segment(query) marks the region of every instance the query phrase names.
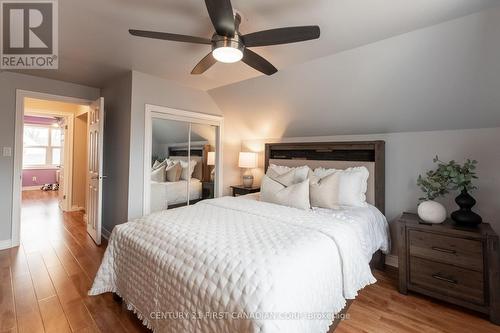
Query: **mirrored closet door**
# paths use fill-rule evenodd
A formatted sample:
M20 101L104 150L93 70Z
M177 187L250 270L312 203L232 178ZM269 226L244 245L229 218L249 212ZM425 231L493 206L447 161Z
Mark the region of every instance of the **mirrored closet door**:
M193 204L203 200L217 197L219 192L219 174L218 170L220 126L217 121L187 117L161 112L149 112L150 119L146 119L146 133L150 140L146 140L145 153L149 165L145 166L145 191L144 210L146 214Z

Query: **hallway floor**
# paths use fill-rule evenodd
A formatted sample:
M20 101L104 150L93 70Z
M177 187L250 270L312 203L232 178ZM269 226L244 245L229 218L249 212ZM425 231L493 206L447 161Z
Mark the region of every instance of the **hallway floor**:
M24 191L22 204L21 247L0 251L0 332L144 332L148 331L132 313L127 311L108 294L95 297L86 296L98 268L106 245L97 246L86 232L86 228L82 212L62 213L59 208L57 198L58 192Z

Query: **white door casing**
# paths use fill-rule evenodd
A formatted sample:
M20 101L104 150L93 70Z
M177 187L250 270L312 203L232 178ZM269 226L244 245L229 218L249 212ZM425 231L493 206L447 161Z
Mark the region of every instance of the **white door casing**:
M61 123L59 124L61 129L61 159L59 169L59 179L58 181L59 185L58 198L59 202L59 206L63 211L67 210L67 205L66 198L67 200L66 191L66 177L65 173L66 167L64 158L67 154L66 149L66 139L68 136L68 130L66 118L63 117Z
M104 123L104 99L101 97L90 105L88 120L88 127L89 131L88 136L88 180L89 178L87 193L88 200L87 205L87 231L94 241L100 246L101 240L102 208L102 189L104 176L103 173L103 145Z

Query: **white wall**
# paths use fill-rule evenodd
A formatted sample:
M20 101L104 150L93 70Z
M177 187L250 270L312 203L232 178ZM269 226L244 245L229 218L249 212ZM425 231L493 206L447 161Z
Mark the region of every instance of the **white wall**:
M415 212L421 192L416 185L416 180L419 174L423 174L428 170L435 167L432 161L433 157L437 155L444 161L453 160L462 162L467 158L476 159L479 163L477 172L479 177L477 184L479 189L471 193L478 202L474 210L482 216L485 222L490 223L496 231L500 234L500 221L497 217L500 213L500 208L498 195L500 191L500 150L498 146L500 142L500 128L457 130L360 135L327 136L319 137L303 137L276 139L248 140L242 142L242 150L260 152L259 157L260 169L253 171L258 183L263 173L264 154L264 143L273 142L312 142L337 141L385 140L386 144L386 215L391 224L392 235L396 235L394 222L404 211ZM458 209L453 200L457 193L438 200L446 206L448 213ZM393 236L393 245L396 240Z
M150 104L185 110L217 115L221 115L222 113L210 96L206 92L183 86L171 81L134 71L132 75L131 123L130 126L130 134L129 189L133 189L128 192L128 218L130 219L142 216L143 206L143 198L144 138L145 104Z
M16 90L19 89L93 100L98 98L100 94L99 89L65 82L8 72L0 72L0 112L1 116L0 127L0 147L14 147L15 135ZM0 159L0 212L2 212L0 223L0 242L11 239L13 174L14 162L13 157L2 157Z

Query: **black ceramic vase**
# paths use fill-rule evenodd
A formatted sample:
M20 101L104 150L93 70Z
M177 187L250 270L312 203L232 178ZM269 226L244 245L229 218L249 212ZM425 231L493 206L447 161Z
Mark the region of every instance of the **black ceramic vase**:
M482 223L482 218L471 210L476 203L476 201L466 190L462 190L461 194L456 197L455 201L460 208L460 209L452 213L451 212L451 217L454 222L459 226L470 227L475 227Z

